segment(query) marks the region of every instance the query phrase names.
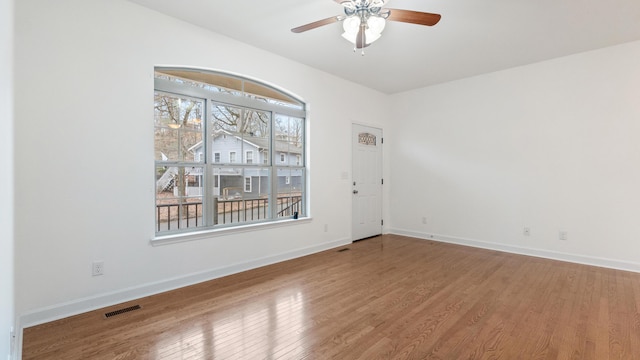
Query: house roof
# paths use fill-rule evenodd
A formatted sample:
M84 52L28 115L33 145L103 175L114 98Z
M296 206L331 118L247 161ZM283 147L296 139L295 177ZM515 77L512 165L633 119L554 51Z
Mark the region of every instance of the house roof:
M227 136L231 136L252 146L259 150L268 149L269 145L269 139L263 137L247 136L247 133L243 136L224 130L217 130L214 135L214 137ZM295 154L302 154L302 149L301 144L297 145L284 141L276 141L275 152L287 152ZM194 153L198 151L198 149L202 147L202 140L189 148L190 152ZM215 138L214 143L215 145Z

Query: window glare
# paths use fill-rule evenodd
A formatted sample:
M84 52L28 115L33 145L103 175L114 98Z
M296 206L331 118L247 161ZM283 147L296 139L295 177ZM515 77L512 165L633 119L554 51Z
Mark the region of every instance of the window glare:
M272 104L295 109L304 110L304 104L297 100L282 92L265 85L252 81L224 74L186 69L155 69L156 78L161 78L173 82L190 86L204 89L211 92L231 94L237 96L245 96L252 99L265 102Z

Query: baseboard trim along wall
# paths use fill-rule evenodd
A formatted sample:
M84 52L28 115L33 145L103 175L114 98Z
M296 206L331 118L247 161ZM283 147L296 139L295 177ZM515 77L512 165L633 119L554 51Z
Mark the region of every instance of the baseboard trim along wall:
M341 239L310 247L299 249L289 252L223 267L200 272L130 288L83 298L60 304L35 310L18 316L20 329L56 320L113 305L172 290L253 269L331 249L351 243L351 239Z
M603 258L574 254L558 252L541 249L529 248L482 241L473 239L455 237L436 234L418 232L410 230L391 228L388 233L402 235L426 240L430 240L454 244L518 254L568 262L601 267L640 273L640 263L630 262L612 259Z

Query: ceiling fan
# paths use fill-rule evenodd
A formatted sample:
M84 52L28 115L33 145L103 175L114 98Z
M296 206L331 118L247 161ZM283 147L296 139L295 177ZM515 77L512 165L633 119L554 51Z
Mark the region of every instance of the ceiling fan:
M381 8L390 0L333 0L343 6L344 10L344 15L335 16L310 23L291 29L292 32L299 33L337 22L343 21L343 26L344 32L342 36L355 45L354 51L368 46L379 38L387 20L410 23L428 26L433 26L439 22L441 15L432 13L386 8Z

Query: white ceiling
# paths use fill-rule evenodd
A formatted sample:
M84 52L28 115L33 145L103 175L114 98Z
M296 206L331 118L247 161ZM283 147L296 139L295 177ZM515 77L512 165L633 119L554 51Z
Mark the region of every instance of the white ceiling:
M136 3L260 48L377 90L389 94L522 65L640 39L640 0L391 0L386 7L437 13L442 15L441 22L431 27L389 21L381 38L365 50L365 56L353 51L353 45L341 37L341 23L336 23L298 34L291 33L290 29L316 20L342 14L342 6L331 0L130 0Z

